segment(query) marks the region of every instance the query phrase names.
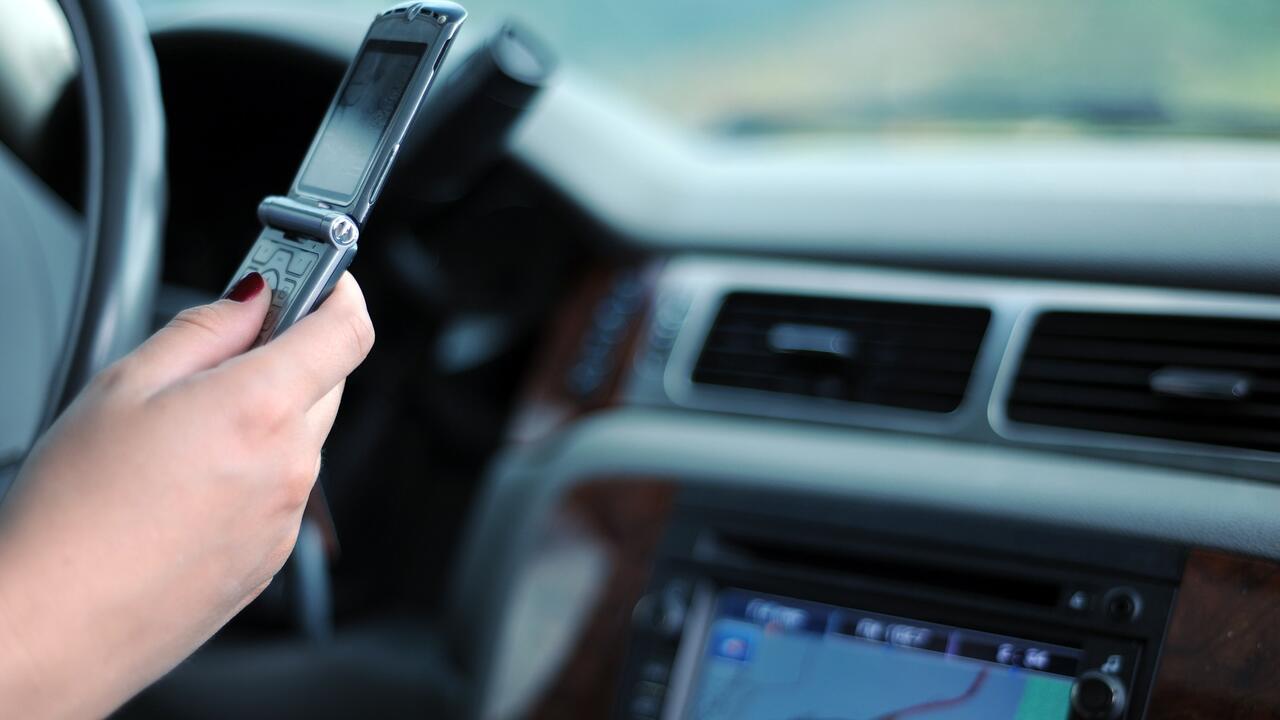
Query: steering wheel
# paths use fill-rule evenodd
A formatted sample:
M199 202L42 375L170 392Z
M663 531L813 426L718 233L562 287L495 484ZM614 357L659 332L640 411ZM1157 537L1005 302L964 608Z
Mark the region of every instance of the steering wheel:
M9 242L20 251L27 242L29 263L11 260L9 273L28 273L0 278L0 285L30 288L34 298L2 297L6 305L15 302L26 304L0 311L0 332L8 349L0 359L0 397L31 396L31 412L4 418L5 433L19 443L0 450L0 494L5 490L24 456L23 436L27 444L45 428L95 373L137 345L149 334L160 266L165 208L165 126L156 61L142 15L134 0L60 0L78 56L86 149L85 211L80 228L80 253L72 242L62 256L28 246L56 233L41 227L52 215L39 207L51 194L30 173L19 178L11 167L0 183L26 194L27 202L14 200L0 210L0 236L12 232ZM31 279L43 269L50 278L61 273L69 280L62 289L46 277ZM62 338L21 337L24 332L59 332ZM78 264L77 269L47 268L61 260ZM45 357L27 351L42 345L53 348ZM29 317L47 317L48 323L22 322ZM49 302L54 308L33 308L32 303Z

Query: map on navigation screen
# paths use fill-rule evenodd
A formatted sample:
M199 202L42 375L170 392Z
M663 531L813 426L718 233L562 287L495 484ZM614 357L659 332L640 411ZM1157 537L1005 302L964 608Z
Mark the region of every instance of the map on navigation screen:
M700 720L1066 720L1069 712L1069 693L1081 656L1078 650L871 613L843 609L729 589L717 599L717 610L708 631L699 673L685 717Z

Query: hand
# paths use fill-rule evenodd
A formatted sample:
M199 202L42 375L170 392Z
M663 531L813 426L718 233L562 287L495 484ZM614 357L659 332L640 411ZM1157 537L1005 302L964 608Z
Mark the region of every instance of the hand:
M321 449L337 411L346 376L363 361L373 344L373 332L360 289L346 274L323 305L267 345L249 350L269 307L260 276L250 276L237 287L241 301L226 299L183 312L142 346L99 375L38 443L5 503L0 528L0 708L13 717L84 717L105 715L182 660L263 590L288 557L298 532L301 515L319 469Z

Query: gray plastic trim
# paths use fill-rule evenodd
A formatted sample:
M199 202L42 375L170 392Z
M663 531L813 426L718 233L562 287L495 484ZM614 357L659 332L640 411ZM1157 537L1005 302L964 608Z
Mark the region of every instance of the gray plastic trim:
M1280 560L1280 487L1227 477L1026 450L1001 449L937 439L762 420L673 412L630 410L590 419L568 434L565 443L544 469L545 484L566 487L590 477L643 474L688 479L693 483L789 488L812 495L874 500L1119 534L1190 546L1211 547Z
M791 138L719 139L689 132L566 69L533 108L514 137L513 153L597 221L635 245L658 252L699 251L783 255L1028 276L1038 275L1271 292L1280 289L1280 143L1219 138L938 138L925 142L899 142L871 135L798 142Z
M671 670L671 685L660 716L664 720L681 720L690 709L695 678L699 662L706 646L708 633L712 622L715 602L715 587L704 580L695 587L690 603L685 626Z

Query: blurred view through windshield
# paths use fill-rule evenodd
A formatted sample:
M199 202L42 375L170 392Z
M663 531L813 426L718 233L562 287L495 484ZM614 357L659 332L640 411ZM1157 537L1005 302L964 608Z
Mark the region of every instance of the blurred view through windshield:
M1098 133L1208 135L1280 139L1280 1L1126 0L703 0L465 0L475 28L512 16L542 34L569 66L691 128L727 134L796 133L930 134L985 133L1055 134ZM305 0L306 6L373 12L389 4L384 0ZM209 0L148 0L154 6ZM289 6L304 0L260 0Z

